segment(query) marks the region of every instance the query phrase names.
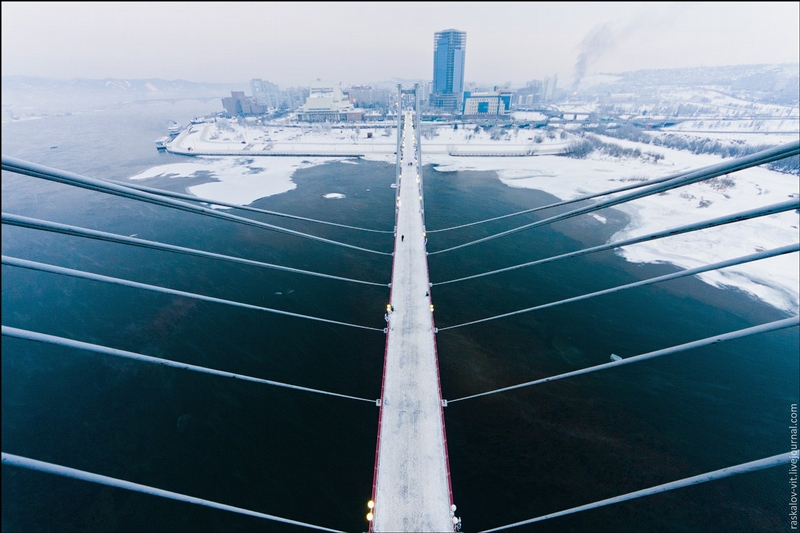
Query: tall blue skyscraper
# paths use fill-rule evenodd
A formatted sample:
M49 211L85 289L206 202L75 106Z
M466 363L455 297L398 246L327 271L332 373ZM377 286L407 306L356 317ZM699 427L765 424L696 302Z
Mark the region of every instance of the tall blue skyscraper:
M434 34L434 69L432 94L429 100L433 106L451 110L460 109L463 96L466 36L466 32L459 31L454 29L448 29Z

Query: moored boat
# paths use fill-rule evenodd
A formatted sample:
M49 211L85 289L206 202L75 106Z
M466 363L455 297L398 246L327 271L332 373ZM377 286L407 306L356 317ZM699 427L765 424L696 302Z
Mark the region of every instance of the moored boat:
M169 136L173 137L177 136L180 132L182 128L182 125L174 121L172 121L168 128Z

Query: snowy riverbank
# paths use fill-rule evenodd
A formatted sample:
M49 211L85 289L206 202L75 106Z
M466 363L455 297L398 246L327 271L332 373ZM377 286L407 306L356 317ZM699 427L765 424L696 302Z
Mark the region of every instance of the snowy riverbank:
M511 152L529 148L543 154L560 152L575 137L570 133L523 129L491 130L469 126L456 129L423 125L422 164L436 164L438 170L473 170L494 171L507 186L538 189L564 199L615 188L634 180L642 181L718 163L722 158L605 137L603 141L658 154L662 157L616 158L594 152L583 160L544 154L534 157L480 157L450 154ZM294 189L291 176L297 169L339 159L332 157L253 157L266 152L327 153L358 154L364 159L394 163L396 142L393 128L373 127L344 128L312 126L241 125L231 120L223 123L193 125L173 141L173 147L195 153L230 147L237 157L195 157L184 163L157 167L131 178L140 179L162 176L183 177L207 173L214 181L189 188L191 194L233 203L248 204L257 199ZM630 225L611 239L617 240L800 197L797 177L758 167L617 206L630 217ZM798 214L794 211L722 227L630 246L617 252L631 262L667 262L685 269L798 242ZM797 252L700 275L701 279L713 285L737 287L778 308L796 313L799 309L800 263ZM750 143L775 142L775 136L761 137L754 132L742 132ZM593 218L597 224L605 223L601 212Z

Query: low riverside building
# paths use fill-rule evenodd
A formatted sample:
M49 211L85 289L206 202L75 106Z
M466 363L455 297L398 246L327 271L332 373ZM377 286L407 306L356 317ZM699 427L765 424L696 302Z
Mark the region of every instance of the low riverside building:
M462 116L473 116L502 115L507 114L511 106L511 101L512 93L508 91L478 92L472 93L468 91L464 93L464 102L462 112Z
M332 83L318 81L311 84L308 98L298 111L297 117L298 121L315 122L359 122L363 120L364 110L357 110L344 95L340 88Z

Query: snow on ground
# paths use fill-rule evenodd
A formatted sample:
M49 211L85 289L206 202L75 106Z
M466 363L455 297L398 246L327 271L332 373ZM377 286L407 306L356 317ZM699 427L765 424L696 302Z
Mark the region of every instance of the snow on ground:
M288 157L260 158L234 157L195 157L188 162L157 166L130 178L134 180L162 177L175 178L184 178L207 176L215 181L187 188L189 193L197 196L234 204L247 205L260 198L282 193L294 189L296 185L291 178L296 170L325 163L332 160L331 158L310 158Z
M559 103L558 110L566 115L573 114L589 114L597 111L599 106L597 102L572 101L568 100L562 103Z
M292 154L304 155L313 154L328 155L332 154L351 155L389 155L393 158L397 147L395 129L391 124L334 127L321 124L296 126L267 124L218 118L216 122L192 125L170 142L168 150L173 153L188 155L233 155L262 156ZM490 131L471 125L461 125L459 130L449 125L424 123L421 127L427 153L450 153L454 151L469 154L537 152L552 154L562 152L575 137L550 139L542 132L537 130L514 128L503 130L495 128Z
M702 155L603 136L603 141L665 156L656 163L651 159L616 158L595 152L583 160L552 155L480 157L450 154L511 153L531 149L538 154L558 154L575 139L574 135L549 135L541 129L483 129L473 125L454 127L423 123L422 130L423 164L437 164L439 170L493 170L507 186L538 189L564 199L618 187L632 180L652 179L722 162L718 155ZM217 124L193 125L173 141L173 148L196 152L230 149L235 157L195 157L190 162L157 167L132 178L141 179L162 176L195 176L207 172L215 181L189 189L192 194L233 203L247 204L259 198L294 189L291 177L296 169L337 159L330 157L254 157L256 152L287 151L318 153L363 153L363 159L395 163L396 130L383 124L341 128L318 125L303 126L247 124L219 120ZM614 207L627 214L631 223L612 239L621 239L784 201L800 194L797 176L787 175L758 167L730 174L730 181L723 178L693 185ZM798 213L792 212L631 246L617 252L631 262L668 262L684 269L798 242ZM779 308L796 313L799 309L800 263L796 253L700 275L708 284L735 286ZM782 144L797 138L787 134L749 133L744 128L730 138L753 144ZM597 224L606 223L601 211L594 219Z
M386 345L384 378L382 390L377 457L377 474L374 492L376 506L373 526L375 531L452 531L450 510L451 498L448 482L448 473L441 397L439 388L436 349L424 239L421 239L423 224L418 184L412 179L401 180L396 232L409 238L397 242L393 259L391 305L394 309L388 315L389 330ZM411 154L415 140L407 137L405 141L403 167L410 161L412 174L416 168Z
M690 102L698 107L700 114L712 115L715 121L721 117L762 116L776 117L781 116L798 116L798 107L756 102L730 95L725 87L704 86L706 87L681 87L659 88L658 93L659 100L670 103L681 102ZM713 110L712 114L707 112Z
M654 135L661 135L678 134L687 139L709 139L722 142L746 144L755 146L762 145L780 145L796 140L800 137L800 118L795 116L787 118L770 118L708 119L686 120L674 125L659 129Z
M723 131L753 133L780 133L797 135L800 124L797 117L788 117L786 118L772 118L768 119L760 118L699 119L693 120L687 120L663 130L667 131Z
M512 112L511 115L514 120L523 121L543 121L547 119L547 116L541 113L537 112L530 112L518 111L516 112Z
M200 154L205 155L234 155L261 156L295 154L299 156L310 154L339 154L343 156L367 153L388 153L393 154L396 149L396 138L393 128L377 127L343 128L327 126L323 124L309 125L273 125L219 118L212 122L192 125L170 142L168 150L173 153L188 155Z
M699 155L659 147L656 151L666 156L659 163L630 159L619 159L594 153L584 160L556 156L472 158L423 154L424 163L437 164L440 171L469 170L494 170L507 186L542 190L564 200L621 186L632 180L652 179L718 163L723 159L712 155ZM630 225L612 237L614 241L785 201L800 194L797 176L787 175L757 167L742 171L708 182L695 184L614 207L630 217ZM618 253L630 262L667 262L686 269L798 242L800 236L798 214L795 211L622 248ZM797 252L700 275L701 280L716 286L726 285L739 288L780 309L797 312L799 307L800 265ZM643 151L654 148L639 144ZM620 144L636 144L629 141Z
M502 129L497 127L488 131L475 125L461 125L457 130L450 126L433 126L424 123L421 128L421 141L425 154L447 154L454 153L467 155L472 154L512 154L527 151L538 155L562 153L576 138L573 134L568 134L563 138L558 134L552 133L552 138L544 131L539 129L515 128Z
M676 127L669 127L660 129L660 135L674 134L678 134L687 139L708 139L720 141L726 141L729 143L745 143L749 145L768 145L775 146L788 143L798 139L800 132L796 131L792 132L783 132L775 131L767 133L762 131L756 132L744 131L697 129L699 130L683 129L673 129ZM797 124L795 120L795 126L797 129Z
M602 112L614 115L645 116L650 117L690 119L704 120L710 122L729 119L744 120L752 120L791 118L797 120L800 110L797 106L759 102L749 97L741 98L731 94L729 88L712 86L678 87L651 87L641 88L636 92L611 93L607 90L599 91L603 96L604 103ZM560 102L557 107L562 111L574 112ZM643 98L642 92L647 93Z

